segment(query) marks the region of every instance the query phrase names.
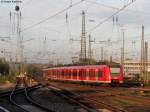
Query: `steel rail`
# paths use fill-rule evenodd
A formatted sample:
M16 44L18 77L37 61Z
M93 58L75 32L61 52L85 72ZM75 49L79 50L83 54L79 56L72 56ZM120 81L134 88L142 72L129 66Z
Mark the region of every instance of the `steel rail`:
M0 112L11 112L5 108L1 106L0 107Z
M93 108L87 104L79 101L79 100L76 99L66 94L61 92L62 90L62 89L55 87L51 87L53 86L49 87L49 90L50 88L52 92L70 101L78 105L82 108L89 112L99 112L99 111Z
M36 87L32 88L27 89L29 88L25 88L25 93L26 99L34 105L42 109L43 110L47 111L48 112L54 112L56 111L52 111L52 110L48 108L43 105L40 104L35 101L30 97L29 92L30 92L36 89L39 89L41 85Z
M14 89L13 89L9 97L10 102L25 112L31 112L27 110L20 105L15 102L13 98L14 94L15 96L15 92L17 85L17 83ZM23 90L22 93L24 92Z
M58 94L62 94L59 92L58 91L64 91L69 94L72 94L73 97L70 98L76 101L78 97L79 98L89 102L94 102L98 104L103 106L105 108L111 111L116 112L128 112L124 110L116 107L112 105L108 104L104 102L95 100L95 99L84 97L80 95L78 95L68 90L59 88L53 85L50 86L53 86L49 88L53 90L55 89L58 90L54 92L58 92Z
M30 111L26 109L17 103L16 102L14 99L14 96L17 94L22 93L20 94L25 94L25 99L35 106L36 107L43 110L43 111L50 112L55 112L49 109L44 106L43 106L35 101L31 98L30 98L28 94L29 94L29 90L31 92L32 91L40 88L41 86L42 85L37 85L30 87L26 87L22 89L20 90L22 91L16 92L16 90L17 84L14 89L12 91L9 97L10 102L16 106L18 107L25 112L30 112L33 110Z

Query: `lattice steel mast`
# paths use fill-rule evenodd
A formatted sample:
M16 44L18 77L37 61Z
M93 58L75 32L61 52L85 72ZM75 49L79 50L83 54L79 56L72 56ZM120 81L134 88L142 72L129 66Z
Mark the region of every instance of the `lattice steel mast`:
M86 12L82 11L82 26L81 39L81 47L80 60L81 62L85 62L87 58L86 55L86 39L85 26L85 13Z
M142 26L142 31L141 44L141 65L140 63L141 67L140 66L141 69L141 78L145 77L144 76L144 53L145 55L144 50L144 26Z

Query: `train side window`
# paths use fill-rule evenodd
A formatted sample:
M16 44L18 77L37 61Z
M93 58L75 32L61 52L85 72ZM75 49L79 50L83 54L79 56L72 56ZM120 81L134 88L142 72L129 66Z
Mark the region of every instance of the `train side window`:
M86 76L89 76L89 71L86 71Z
M79 71L79 77L81 75L81 71Z
M67 72L67 78L70 74L70 71L68 69Z
M56 78L57 76L57 70L55 70Z
M92 75L94 78L95 74L95 71L92 71Z
M92 71L90 69L89 74L89 76L92 76Z
M56 70L54 70L54 77L56 77Z
M62 70L60 70L59 72L60 78L62 74Z
M86 70L84 70L83 73L84 77L86 77Z
M66 69L64 72L64 76L66 76L67 78L68 72Z
M77 76L77 71L74 71L73 74L75 76Z
M72 75L72 71L70 69L69 74L70 77Z
M92 70L89 71L89 76L92 77L94 76L94 71Z
M57 75L57 71L55 69L55 78Z
M56 70L54 70L54 76L56 76Z
M73 77L75 75L75 71L73 71Z
M64 76L64 72L63 69L61 74L63 75L61 76Z
M79 76L83 75L82 74L82 71L80 69L79 71Z
M65 70L64 70L64 75L65 79L67 75L67 71Z
M57 70L57 77L59 77L59 70Z
M85 73L83 69L82 71L82 75L83 77Z

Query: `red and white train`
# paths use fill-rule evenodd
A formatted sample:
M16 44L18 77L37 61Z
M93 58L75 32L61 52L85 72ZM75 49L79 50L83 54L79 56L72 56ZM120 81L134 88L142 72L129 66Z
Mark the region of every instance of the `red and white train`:
M89 65L85 66L70 66L64 67L48 68L43 70L43 76L48 79L54 80L67 81L85 82L94 83L110 83L108 84L117 83L123 83L124 76L123 67L120 65Z

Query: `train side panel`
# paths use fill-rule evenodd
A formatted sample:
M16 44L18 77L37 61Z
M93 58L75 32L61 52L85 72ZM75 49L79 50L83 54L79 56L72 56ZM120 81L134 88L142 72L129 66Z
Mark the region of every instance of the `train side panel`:
M51 79L57 80L61 80L65 81L63 80L78 81L92 82L103 83L110 83L115 82L122 83L123 81L124 74L123 72L123 68L122 66L118 67L114 66L100 65L97 65L93 66L89 66L69 67L52 68L47 69L43 71L43 76Z

